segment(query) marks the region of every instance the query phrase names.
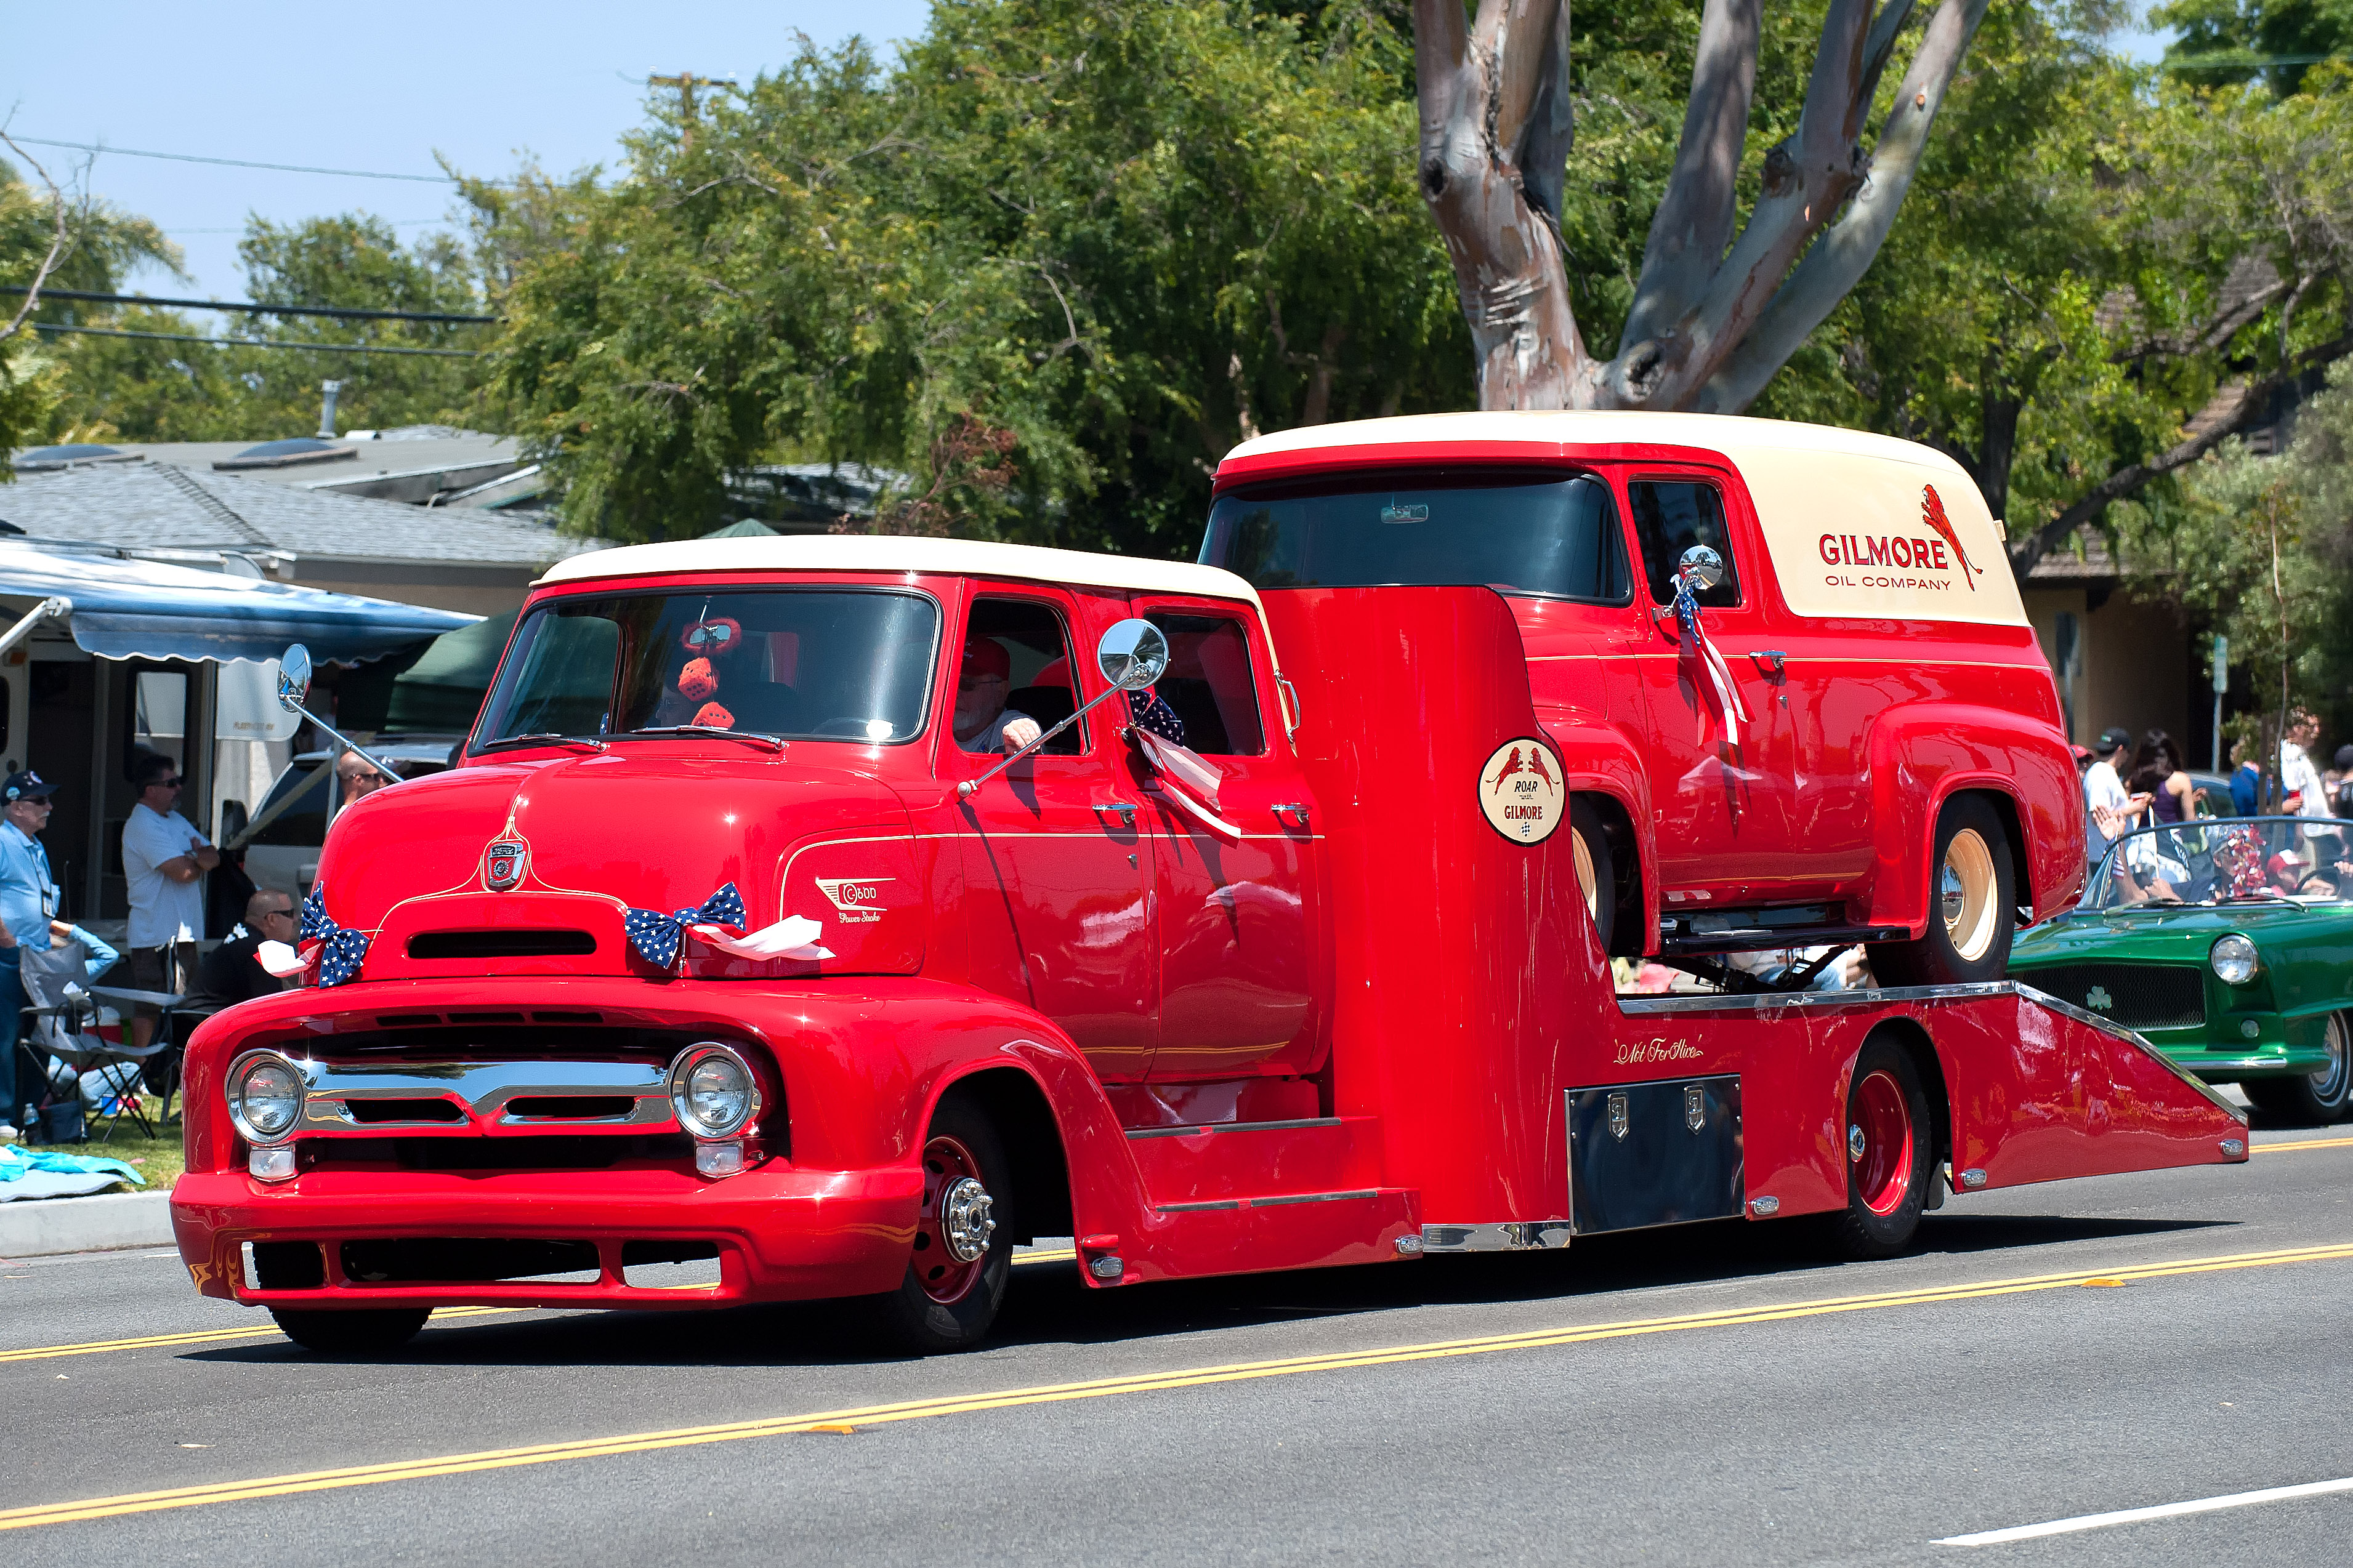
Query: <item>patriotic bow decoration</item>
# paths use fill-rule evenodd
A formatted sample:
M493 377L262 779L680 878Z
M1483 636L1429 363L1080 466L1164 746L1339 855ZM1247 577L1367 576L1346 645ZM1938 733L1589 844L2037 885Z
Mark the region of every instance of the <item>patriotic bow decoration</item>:
M1685 650L1700 664L1715 693L1718 708L1723 715L1727 739L1736 749L1740 745L1740 729L1748 718L1727 665L1706 637L1700 619L1696 574L1688 569L1678 570L1673 610Z
M725 925L741 929L747 912L737 887L731 881L713 892L700 908L682 909L667 915L658 911L631 908L626 909L625 926L630 943L645 960L659 968L670 969L676 961L686 926Z
M1187 737L1184 722L1169 704L1154 690L1131 691L1126 694L1132 721L1134 725L1179 746L1187 746Z
M340 927L326 911L322 889L314 887L301 906L298 932L298 947L307 949L316 943L320 986L328 987L338 985L358 977L371 940L365 931Z

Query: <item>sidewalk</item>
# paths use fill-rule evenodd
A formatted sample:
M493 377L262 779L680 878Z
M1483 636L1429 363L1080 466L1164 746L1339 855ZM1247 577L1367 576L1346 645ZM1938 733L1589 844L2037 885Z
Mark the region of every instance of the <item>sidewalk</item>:
M0 1259L113 1248L172 1246L174 1240L166 1192L136 1193L14 1201L0 1205Z

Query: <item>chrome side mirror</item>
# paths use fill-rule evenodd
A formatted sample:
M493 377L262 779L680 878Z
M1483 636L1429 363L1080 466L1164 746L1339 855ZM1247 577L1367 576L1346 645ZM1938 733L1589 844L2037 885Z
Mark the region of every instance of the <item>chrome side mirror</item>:
M1116 623L1106 631L1098 647L1098 667L1106 680L1115 689L1130 692L1144 690L1155 683L1167 668L1171 653L1164 633L1149 621L1132 617Z
M1688 582L1701 591L1710 590L1719 585L1725 578L1725 566L1721 554L1706 545L1694 545L1684 552L1680 558L1676 572L1678 585Z
M278 683L278 699L283 708L291 712L301 712L313 676L312 662L304 644L290 645L280 660L280 671Z

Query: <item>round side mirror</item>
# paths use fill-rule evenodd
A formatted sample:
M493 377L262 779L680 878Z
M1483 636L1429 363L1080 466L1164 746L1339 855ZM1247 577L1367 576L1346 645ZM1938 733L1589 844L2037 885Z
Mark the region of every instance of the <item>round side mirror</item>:
M300 711L312 679L312 664L305 646L298 643L290 646L281 659L278 688L278 699L283 708L290 711Z
M1121 620L1106 631L1098 647L1098 666L1106 680L1117 689L1135 692L1154 685L1165 671L1170 658L1168 644L1160 629L1141 617Z
M1677 574L1679 579L1690 578L1702 590L1712 589L1720 584L1725 575L1724 563L1719 553L1706 545L1694 545L1683 552L1679 561Z

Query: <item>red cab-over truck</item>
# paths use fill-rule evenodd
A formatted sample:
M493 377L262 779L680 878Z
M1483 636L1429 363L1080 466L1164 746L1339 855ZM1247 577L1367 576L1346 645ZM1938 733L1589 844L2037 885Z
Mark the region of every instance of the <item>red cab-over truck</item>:
M1883 968L1966 966L1989 930L2064 900L2081 811L2049 784L2050 682L2029 635L2000 620L1882 628L1883 707L1943 704L1953 737L1897 736L1898 779L1869 776L1826 805L1773 766L1876 743L1820 737L1862 700L1808 671L1865 685L1872 628L1834 617L1725 724L1708 658L1756 668L1739 615L1786 616L1740 468L1681 427L1642 450L1543 434L1544 452L1386 451L1382 465L1454 468L1353 489L1366 531L1465 526L1484 489L1557 481L1549 517L1599 559L1599 594L1450 581L1436 562L1377 585L1252 584L1224 569L954 541L826 536L651 544L574 557L534 588L459 767L373 794L338 817L304 916L303 984L216 1016L192 1039L186 1068L187 1164L171 1207L198 1289L267 1308L300 1343L345 1352L396 1345L444 1303L686 1309L757 1300L870 1296L908 1344L949 1351L987 1332L1019 1239L1071 1235L1089 1287L1567 1244L1573 1237L1678 1222L1820 1215L1860 1253L1894 1250L1951 1191L2246 1158L2244 1119L2125 1030L2003 981L1958 977L1881 990L1620 997L1606 948L1698 952L1721 907L1720 947L1869 941ZM1642 481L1664 474L1719 487L1700 532L1659 606L1637 593ZM1892 814L1920 838L1792 871L1791 810L1856 814L1841 846ZM1660 638L1627 690L1556 668L1619 632ZM1777 836L1742 867L1688 868L1670 808L1709 833ZM1312 494L1318 466L1304 443L1275 468L1239 463L1220 494ZM2015 597L1997 548L1976 591ZM1364 475L1336 426L1324 471ZM1749 600L1691 605L1737 572ZM1687 739L1695 692L1717 740ZM1543 498L1513 525L1542 543ZM1695 749L1710 795L1683 796ZM1578 614L1628 610L1594 633Z

